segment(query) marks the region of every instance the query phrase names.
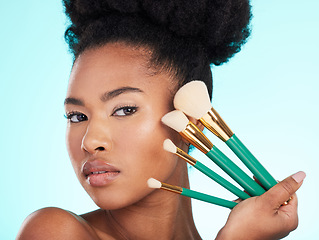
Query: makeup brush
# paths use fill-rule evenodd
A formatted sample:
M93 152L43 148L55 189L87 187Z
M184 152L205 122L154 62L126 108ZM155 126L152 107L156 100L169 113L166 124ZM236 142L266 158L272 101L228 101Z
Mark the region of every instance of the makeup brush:
M150 188L157 188L162 189L173 192L174 193L180 194L184 196L192 198L206 202L225 207L231 209L237 205L237 203L223 199L212 196L198 192L189 189L176 186L165 183L163 183L153 178L149 178L151 179L148 179L147 183Z
M167 151L177 155L178 156L200 171L225 188L237 196L242 199L246 199L251 197L250 196L222 177L216 173L200 162L195 159L179 148L169 139L166 139L163 144L163 148Z
M249 195L254 196L258 196L264 194L265 190L253 180L243 171L235 164L215 146L214 146L198 127L188 120L184 113L178 110L173 111L168 113L162 117L162 122L166 125L170 127L180 133L180 135L201 151L212 160L224 171L231 177L248 192Z
M207 89L205 83L201 81L193 81L186 84L177 91L174 100L174 107L182 111L186 114L197 119L208 129L228 145L228 146L248 168L266 189L269 189L278 183L270 174L231 130L213 107L212 107Z

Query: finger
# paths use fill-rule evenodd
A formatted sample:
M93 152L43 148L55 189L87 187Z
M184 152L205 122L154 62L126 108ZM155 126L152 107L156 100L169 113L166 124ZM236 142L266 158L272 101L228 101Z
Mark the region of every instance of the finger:
M300 187L301 186L306 175L304 172L301 171L285 179L277 184L263 195L262 194L263 198L266 198L266 203L267 201L271 208L278 208L292 196Z
M243 200L240 198L235 199L237 200L233 200L233 202L238 203L242 202Z

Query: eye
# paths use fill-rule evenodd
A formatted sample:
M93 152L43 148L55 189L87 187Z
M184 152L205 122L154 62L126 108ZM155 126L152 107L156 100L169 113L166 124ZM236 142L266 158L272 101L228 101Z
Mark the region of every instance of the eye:
M70 112L68 113L67 113L65 117L72 123L77 123L88 120L87 116L85 114L78 112Z
M137 111L138 107L134 106L124 106L126 107L122 107L117 109L113 112L112 116L126 116L131 115L135 113Z

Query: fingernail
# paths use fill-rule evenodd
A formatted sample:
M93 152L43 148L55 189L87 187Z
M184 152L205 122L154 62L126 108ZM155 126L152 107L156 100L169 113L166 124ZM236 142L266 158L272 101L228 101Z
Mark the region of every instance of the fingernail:
M302 182L306 176L305 172L301 171L298 172L293 175L292 176L293 179L298 183Z

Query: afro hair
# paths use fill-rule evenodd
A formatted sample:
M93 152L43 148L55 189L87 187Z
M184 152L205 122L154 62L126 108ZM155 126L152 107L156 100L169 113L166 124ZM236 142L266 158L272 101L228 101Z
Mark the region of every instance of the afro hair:
M235 53L239 52L250 33L249 23L251 18L251 8L248 0L164 0L158 1L148 0L63 0L65 11L71 23L65 33L65 38L75 59L86 49L97 47L110 42L122 41L126 43L149 48L152 52L151 62L153 66L158 66L171 72L180 79L180 86L192 80L197 79L204 81L209 88L210 96L212 91L212 79L210 64L219 65L229 60Z

